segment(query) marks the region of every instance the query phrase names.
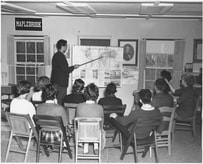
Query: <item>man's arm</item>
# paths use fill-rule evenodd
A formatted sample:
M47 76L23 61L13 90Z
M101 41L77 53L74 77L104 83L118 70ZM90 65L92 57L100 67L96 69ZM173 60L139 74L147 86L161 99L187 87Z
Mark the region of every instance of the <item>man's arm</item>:
M138 110L133 110L133 112L132 110L128 116L118 116L115 118L121 125L125 126L130 124L137 120L138 112Z

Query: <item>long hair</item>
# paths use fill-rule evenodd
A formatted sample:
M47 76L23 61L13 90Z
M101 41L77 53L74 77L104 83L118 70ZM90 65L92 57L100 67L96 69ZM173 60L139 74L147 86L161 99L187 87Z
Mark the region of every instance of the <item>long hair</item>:
M96 101L99 95L99 90L97 86L93 83L90 83L86 88L85 86L84 95L86 99L87 100L91 100Z

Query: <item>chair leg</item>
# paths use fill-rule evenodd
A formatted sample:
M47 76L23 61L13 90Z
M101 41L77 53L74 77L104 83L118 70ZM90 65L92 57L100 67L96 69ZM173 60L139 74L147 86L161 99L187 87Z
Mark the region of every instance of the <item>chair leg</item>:
M37 144L37 149L36 158L36 162L39 162L40 151L40 147L41 137L41 130L39 133L39 136Z
M58 161L59 163L62 162L62 157L63 143L63 138L62 136L60 143L59 152Z
M12 130L10 136L7 150L5 160L6 163L8 158L8 157L11 145L13 136L13 133Z
M29 137L27 145L25 157L24 162L26 162L28 157L30 147L32 136L32 132L31 130Z
M116 138L116 137L119 132L118 130L115 130L114 135L112 139L112 142L114 142Z
M171 140L171 135L173 134L168 134L168 154L171 155L171 143L172 145Z
M123 146L122 135L119 131L119 135L120 147L120 148L121 153L123 150Z
M192 123L192 130L194 138L196 138L196 124L194 120Z
M174 143L175 130L175 120L173 121L172 130L172 143Z
M123 144L125 144L121 155L120 158L122 161L128 149L128 147L129 147L131 142L133 138L133 136L132 136L126 141L127 142Z
M149 150L150 146L146 146L144 149L144 152L142 154L142 158L144 158Z
M64 136L64 139L66 146L65 148L67 149L70 159L72 159L72 154L69 143L68 138L67 140L66 136Z
M154 147L155 160L156 164L157 163L159 162L158 155L158 150L156 144Z
M22 151L25 150L25 149L19 137L17 136L15 136L16 141L18 145Z
M133 150L135 163L139 162L138 161L137 154L137 146L135 141L134 143Z

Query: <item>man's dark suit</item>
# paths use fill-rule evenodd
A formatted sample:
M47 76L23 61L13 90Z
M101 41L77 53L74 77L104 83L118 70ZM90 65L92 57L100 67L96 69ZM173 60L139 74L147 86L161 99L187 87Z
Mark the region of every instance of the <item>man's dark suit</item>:
M52 59L52 66L51 79L51 83L56 85L58 88L59 92L57 98L59 104L61 104L62 99L66 94L67 89L69 80L69 73L70 73L74 70L74 66L69 66L64 54L62 52L58 51L59 52L55 53ZM60 92L62 91L63 93Z

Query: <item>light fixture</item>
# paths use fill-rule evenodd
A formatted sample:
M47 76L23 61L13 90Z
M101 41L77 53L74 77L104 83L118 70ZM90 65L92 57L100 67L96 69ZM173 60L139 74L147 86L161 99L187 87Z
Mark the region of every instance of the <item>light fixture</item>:
M141 6L151 6L149 7L156 6L169 7L171 7L175 4L171 3L142 3Z

